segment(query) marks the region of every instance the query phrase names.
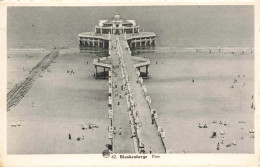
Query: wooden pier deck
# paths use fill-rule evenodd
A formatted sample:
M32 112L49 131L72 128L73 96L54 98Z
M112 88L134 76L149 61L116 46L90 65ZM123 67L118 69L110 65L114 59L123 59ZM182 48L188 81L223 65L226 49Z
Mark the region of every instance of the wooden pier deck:
M139 140L144 146L145 153L149 153L151 148L153 153L165 153L165 149L161 140L160 135L155 124L152 124L151 113L149 106L147 102L141 86L137 81L139 77L136 73L136 67L132 61L130 49L124 36L122 34L121 36L111 35L110 40L109 52L112 58L112 78L114 87L113 88L113 124L117 129L118 133L120 126L122 130L122 135L118 134L114 135L113 142L114 152L119 153L137 153L141 151L137 146L141 146ZM124 78L122 69L129 77L129 82L131 85L132 92L136 106L135 107L135 112L138 111L139 115L138 122L141 122L141 127L137 130L142 133L139 134L134 126L133 115L128 111L127 99L125 95L125 91L121 90L121 85L123 85L123 80ZM123 99L118 98L120 93L123 97ZM124 68L123 70L122 61L124 61ZM129 119L132 122L129 126ZM132 136L138 136L136 137L129 138ZM123 88L126 88L125 84ZM120 105L117 105L119 101ZM120 58L121 60L121 65L120 62Z
M113 71L112 76L113 90L112 88L113 110L113 126L116 127L116 133L114 136L113 142L114 152L117 153L133 153L135 152L134 147L133 140L130 138L132 134L129 124L129 119L127 111L127 104L125 100L124 92L121 88L121 85L123 85L123 77L121 73L121 69L116 67ZM113 48L113 50L111 47L111 60L114 67L118 65L119 68L119 63L116 46L116 42L115 37L113 37L110 43ZM121 128L121 136L119 133L119 128Z

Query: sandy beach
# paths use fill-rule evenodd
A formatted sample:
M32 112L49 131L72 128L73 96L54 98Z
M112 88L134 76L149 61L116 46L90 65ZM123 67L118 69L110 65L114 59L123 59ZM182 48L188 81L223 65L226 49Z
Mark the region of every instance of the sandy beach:
M167 147L175 153L179 153L183 152L190 153L231 153L235 152L244 153L253 153L254 143L253 133L249 133L249 129L253 129L254 121L254 110L250 108L253 102L252 95L254 91L254 78L253 74L254 68L254 59L252 54L248 53L238 56L233 56L232 54L218 53L168 53L164 54L150 53L139 56L149 57L151 61L151 65L149 69L149 79L144 81L147 86L148 92L152 98L152 103L154 107L158 112L158 123L165 129ZM220 150L217 150L217 143L221 141L221 137L224 137L224 144L220 144ZM208 128L198 128L198 123L207 124ZM238 144L236 146L226 147L226 145L234 141ZM210 138L213 132L217 132L217 138ZM228 126L220 125L218 121L226 122ZM225 135L220 135L221 130L225 132ZM238 81L233 83L235 77ZM191 82L194 77L195 83ZM230 87L234 84L234 88ZM246 123L238 123L240 121Z
M254 110L250 108L252 102L253 84L253 56L250 52L239 56L221 53L195 53L191 52L181 53L163 53L152 52L138 56L150 58L149 78L144 81L152 100L152 104L158 113L158 124L163 127L166 133L165 141L166 147L174 153L252 153L254 146L254 134L249 133L249 129L253 129L254 115ZM107 129L110 122L107 115L107 80L95 79L91 76L94 71L92 61L98 55L94 53L81 53L75 50L61 50L60 54L53 64L34 82L33 86L17 106L11 109L8 113L8 153L15 154L92 153L101 153L109 142ZM25 53L17 54L12 52L10 61L8 82L16 83L25 76L28 71L23 71L22 66L29 69L42 58L44 54L31 53L30 55L36 55L29 60L36 63L17 63L29 61ZM82 130L81 125L87 125L94 122L99 128ZM10 126L13 122L17 123L21 119L21 126L14 127ZM199 128L198 123L207 124L208 128ZM213 132L217 133L217 138L210 138ZM220 125L218 121L226 122L228 126ZM84 136L84 140L79 141L75 138ZM66 70L73 70L75 74L69 74ZM235 141L237 145L225 146ZM220 142L220 150L215 149ZM72 139L68 140L68 134L71 134ZM224 137L224 141L221 145L221 137ZM221 130L226 135L220 135ZM233 83L235 77L237 82ZM194 77L195 82L191 83Z
M32 87L29 91L16 107L12 108L8 113L8 139L7 148L9 154L39 154L68 153L96 153L100 154L105 148L105 144L109 143L107 129L109 121L107 117L107 80L95 80L92 76L94 69L91 64L94 56L90 54L79 53L75 54L70 53L68 54L61 54L49 68L49 72L45 72L34 82ZM90 123L94 123L99 127L92 130L82 130L80 125L87 125ZM16 123L21 119L21 126L12 127L10 123ZM85 139L77 142L76 137L82 137L83 134ZM66 71L72 69L76 72L70 75ZM68 134L71 134L72 139L68 140ZM21 74L17 71L16 75Z

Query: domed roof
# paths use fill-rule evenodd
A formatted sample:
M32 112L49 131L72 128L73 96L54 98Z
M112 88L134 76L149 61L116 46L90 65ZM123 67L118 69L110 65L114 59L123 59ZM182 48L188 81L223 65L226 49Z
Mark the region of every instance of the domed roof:
M120 19L121 18L119 14L117 14L119 13L115 14L114 19Z
M124 24L131 23L125 19L121 18L120 14L116 13L113 18L110 19L105 22L105 24L113 24L115 22L122 22Z

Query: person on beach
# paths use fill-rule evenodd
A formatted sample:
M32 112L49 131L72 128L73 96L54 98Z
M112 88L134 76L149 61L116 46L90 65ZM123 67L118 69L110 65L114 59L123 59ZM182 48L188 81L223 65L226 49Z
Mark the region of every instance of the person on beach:
M218 142L217 146L217 150L219 150L220 144Z
M227 126L227 123L225 121L224 126Z
M221 137L221 144L224 144L224 137Z
M18 121L17 126L20 126L21 122L20 124L20 121Z
M233 84L231 87L232 88L234 88Z
M253 100L254 96L253 94L251 98L252 98Z
M82 135L81 139L84 140L84 135Z
M203 128L207 128L207 126L208 125L204 124Z
M221 120L219 123L220 124L222 124Z
M84 125L82 125L81 128L83 130L85 130L86 129Z
M202 128L201 124L199 123L198 127L201 128Z
M254 108L254 104L252 102L251 107L252 108Z
M230 147L232 145L230 143L226 145L226 147Z
M236 143L237 142L233 141L233 145L236 145Z
M152 148L150 146L150 154L152 154Z
M71 134L68 134L69 140L71 140Z
M121 126L119 129L119 135L123 134L122 133Z
M156 60L156 66L158 64Z
M223 135L225 134L224 131L221 131L220 134Z
M193 79L192 77L192 83L196 82L195 81L194 77Z
M216 132L213 132L211 138L216 138L217 136Z

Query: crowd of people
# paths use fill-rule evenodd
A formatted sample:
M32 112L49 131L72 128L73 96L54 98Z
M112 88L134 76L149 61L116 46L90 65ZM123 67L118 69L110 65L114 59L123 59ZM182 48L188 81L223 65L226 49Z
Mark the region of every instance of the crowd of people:
M75 72L73 69L69 69L71 70L67 70L67 73L71 75L76 73Z
M130 126L134 126L134 131L132 132L132 136L129 138L137 138L138 144L138 146L145 146L144 145L141 141L141 131L139 125L138 127L138 123L140 123L139 116L139 112L136 110L137 104L135 101L135 97L133 92L132 87L129 76L126 71L125 60L121 53L120 52L122 53L122 48L120 48L120 45L118 45L117 50L118 48L117 53L119 56L119 65L115 65L114 68L117 68L121 67L121 70L123 78L123 85L121 86L121 90L123 89L126 99L127 103L128 111L132 117L133 122L130 121L129 124ZM145 148L141 149L139 148L140 152L143 152ZM120 135L121 133L121 127L119 133ZM119 44L119 41L118 39L117 44ZM119 99L120 97L122 95L119 95ZM128 49L126 48L125 48L126 50Z
M12 122L11 125L11 127L17 127L21 126L21 120L20 120L16 123L17 122Z
M98 128L98 126L94 123L90 123L87 125L81 125L81 129L84 130L91 129L89 130L94 130L94 128ZM76 140L79 141L84 140L85 139L84 135L80 136L82 137L76 136ZM72 140L72 135L70 132L68 135L68 139L71 140Z

